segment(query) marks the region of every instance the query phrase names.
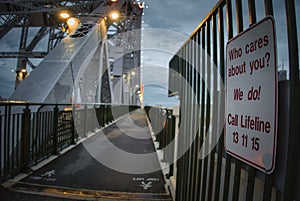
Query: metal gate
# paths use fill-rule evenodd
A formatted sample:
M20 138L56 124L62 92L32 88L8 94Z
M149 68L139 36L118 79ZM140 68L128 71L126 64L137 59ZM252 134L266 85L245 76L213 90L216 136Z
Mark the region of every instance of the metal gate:
M180 98L180 120L178 140L178 152L186 150L177 162L176 189L176 201L220 200L224 201L229 200L300 200L300 188L299 159L297 146L300 142L299 135L300 104L298 35L296 11L300 4L294 0L221 0L210 12L170 61L169 82L170 96L177 94ZM278 82L278 131L276 164L275 171L271 174L266 174L228 155L224 149L223 130L216 146L206 142L213 142L217 136L218 130L222 129L216 122L224 122L224 111L219 109L224 105L225 95L220 89L221 85L217 78L217 74L221 74L221 79L224 83L225 65L225 52L226 42L245 29L268 15L273 15L277 25L277 33L278 37L285 36L284 47L278 50L278 55L282 56L286 54L288 66L288 79ZM206 156L200 149L211 149L210 154ZM212 67L216 66L217 71Z

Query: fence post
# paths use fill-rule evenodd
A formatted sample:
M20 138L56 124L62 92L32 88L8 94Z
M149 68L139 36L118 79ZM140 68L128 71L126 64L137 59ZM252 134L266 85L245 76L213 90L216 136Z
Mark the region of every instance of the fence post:
M58 149L58 132L59 116L59 112L58 105L55 105L54 109L53 124L53 149L52 154L57 155L59 154Z
M84 118L83 116L84 120L83 118L84 123L83 127L84 125L84 137L87 137L87 104L85 104L84 111Z
M108 125L108 112L107 105L105 105L104 108L104 115L105 113L104 120L104 127L107 123Z
M100 109L101 115L101 127L103 128L105 125L105 106L103 105L99 106L102 108Z
M73 112L71 116L71 140L70 144L73 145L75 145L76 144L75 139L75 125L73 116L75 111L73 109Z
M21 169L22 172L27 173L31 172L31 170L29 166L30 158L30 131L31 115L28 103L24 109L23 108L22 121L21 141L22 157L22 161L23 163Z

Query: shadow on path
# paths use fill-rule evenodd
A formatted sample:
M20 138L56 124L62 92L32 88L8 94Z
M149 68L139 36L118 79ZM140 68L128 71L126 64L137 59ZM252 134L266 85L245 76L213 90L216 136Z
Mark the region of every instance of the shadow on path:
M160 164L156 155L149 162L149 157L135 161L115 156L113 151L107 145L107 140L116 147L124 152L138 155L155 153L155 149L147 123L145 114L143 110L139 109L122 118L85 141L66 153L60 156L48 164L34 172L22 180L14 184L12 189L23 192L46 195L57 196L63 198L90 199L95 199L99 200L103 199L124 200L171 200L162 172L159 168ZM117 164L121 165L117 167L121 169L123 164L127 164L133 168L147 168L147 166L155 167L159 170L153 172L136 174L117 171L105 166L99 162L99 157L103 156L103 154L95 156L95 153L104 153ZM31 197L31 200L41 200L36 198ZM3 190L3 194L10 194ZM52 201L52 198L47 199Z

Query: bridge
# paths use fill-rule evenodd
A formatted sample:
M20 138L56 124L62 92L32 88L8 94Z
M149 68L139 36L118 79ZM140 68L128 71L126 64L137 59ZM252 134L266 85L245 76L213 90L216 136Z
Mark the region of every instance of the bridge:
M0 58L17 58L15 90L9 99L0 101L0 200L144 200L209 201L244 200L282 201L299 200L300 168L298 153L300 108L299 56L298 5L295 0L270 1L238 0L220 0L185 41L169 62L169 97L177 96L181 102L174 108L143 105L143 84L141 78L141 24L145 3L133 0L62 1L58 0L20 1L0 1L1 7L0 38L4 37L14 26L22 28L19 51L0 53ZM48 35L47 51L37 53L33 48ZM32 41L27 45L29 27L40 27ZM288 68L279 69L278 54L288 59ZM43 58L39 65L33 66L30 58ZM27 72L28 67L33 69L31 73Z

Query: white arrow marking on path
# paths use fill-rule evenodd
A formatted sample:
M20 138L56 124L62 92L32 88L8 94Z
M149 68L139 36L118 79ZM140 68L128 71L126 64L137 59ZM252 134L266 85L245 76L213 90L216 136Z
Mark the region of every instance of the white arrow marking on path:
M144 190L146 190L152 187L152 184L151 186L152 182L148 182L147 184L143 181L142 181L140 186L143 187Z
M43 176L52 177L54 174L55 176L55 170L51 170L51 171L46 172L40 176L45 177Z

